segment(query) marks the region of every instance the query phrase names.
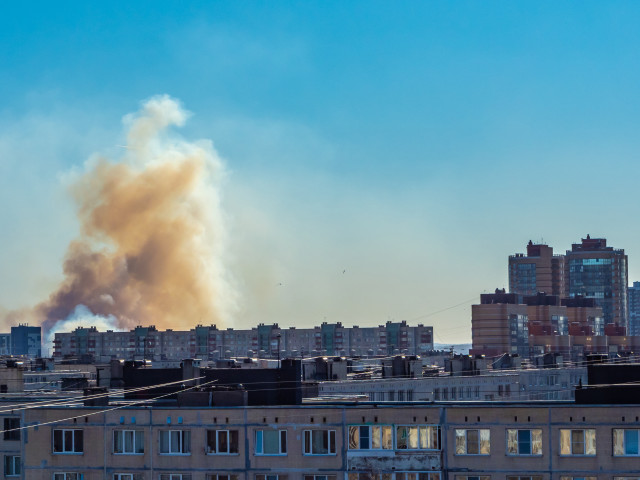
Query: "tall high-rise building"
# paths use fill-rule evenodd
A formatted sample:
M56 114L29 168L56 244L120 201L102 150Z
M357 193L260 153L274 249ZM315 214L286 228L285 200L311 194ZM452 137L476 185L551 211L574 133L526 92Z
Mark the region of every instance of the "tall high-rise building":
M606 238L592 238L587 234L587 238L581 239L581 244L572 244L572 249L567 251L565 257L565 289L569 297L582 296L595 299L596 304L602 308L604 317L606 323L615 323L623 327L628 327L628 307L627 300L628 278L628 259L623 249L615 249L607 245Z
M564 296L564 257L560 255L553 255L553 247L543 244L535 244L530 240L527 246L527 254L517 253L509 257L509 292L523 295L535 295L539 292L544 292L550 295Z
M635 281L632 286L628 288L628 293L629 323L628 334L631 335L640 335L640 282Z
M16 355L25 355L33 358L41 356L42 345L41 336L41 327L29 326L25 324L15 327L11 327L11 354Z

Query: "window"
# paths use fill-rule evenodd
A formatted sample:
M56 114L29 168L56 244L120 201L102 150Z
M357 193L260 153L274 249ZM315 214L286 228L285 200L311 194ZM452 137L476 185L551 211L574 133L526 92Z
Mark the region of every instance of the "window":
M614 456L636 456L640 455L638 438L640 430L634 429L613 429L613 434Z
M542 430L540 429L527 430L507 429L507 455L542 455Z
M455 435L456 447L455 454L458 455L490 455L490 429L455 429Z
M335 430L304 430L304 442L303 453L306 455L332 455L336 454L336 442L335 440L336 434Z
M336 475L304 475L304 480L336 480Z
M349 426L349 450L366 450L389 449L393 448L393 438L392 426L363 426Z
M53 429L53 453L83 453L83 431L78 429Z
M256 474L255 476L255 480L287 480L287 475L275 474Z
M427 449L436 450L440 448L439 445L440 430L438 426L418 425L412 426L398 426L396 429L396 449Z
M13 441L20 441L20 418L4 418L4 430L3 439Z
M137 473L136 474L132 473L115 473L113 476L113 480L143 480L145 475Z
M207 454L238 454L238 430L207 430Z
M544 478L540 475L535 475L533 476L508 476L507 475L506 480L541 480Z
M140 430L115 430L113 433L113 454L144 454L144 431Z
M479 476L463 476L457 475L453 478L455 478L455 480L489 480L492 478L491 477L487 475Z
M396 472L395 476L395 480L440 480L440 472Z
M65 473L60 472L58 473L54 473L53 476L53 480L83 480L83 474L74 472L70 473L69 472L65 472Z
M186 430L160 430L160 454L187 455L191 453L190 431ZM177 480L175 479L160 479L163 480Z
M353 472L349 472L348 475L348 480L393 480L393 473L384 473L360 472L361 473Z
M191 480L191 474L178 474L172 473L170 474L160 474L159 476L159 480Z
M206 477L207 480L238 480L238 475L236 474L208 474Z
M255 440L255 455L286 455L287 451L287 430L257 430Z
M560 476L560 480L597 480L597 477L595 476L586 476L582 477L572 476Z
M596 456L596 433L595 429L582 429L578 430L562 429L560 431L560 455L583 455Z
M4 465L4 472L5 476L21 476L21 464L20 460L21 460L20 456L9 455L5 455L4 460L5 458Z

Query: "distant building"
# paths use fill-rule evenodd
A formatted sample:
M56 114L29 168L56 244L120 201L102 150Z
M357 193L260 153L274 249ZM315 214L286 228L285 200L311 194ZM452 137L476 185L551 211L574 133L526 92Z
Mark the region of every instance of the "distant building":
M640 282L633 282L633 286L628 288L629 323L628 333L631 335L640 335Z
M433 350L433 327L421 325L411 326L403 322L391 322L375 327L345 327L340 323L330 324L326 322L319 326L299 329L294 327L283 329L277 324L261 324L249 330L226 329L220 331L215 325L207 326L199 325L189 331L157 330L155 326L139 327L127 332L100 332L94 327L79 327L72 332L56 333L54 340L54 358L89 356L104 362L112 358L143 360L180 360L186 358L196 358L208 360L233 357L256 356L264 358L330 356L378 356L398 354L420 355Z
M594 299L577 296L573 298L561 299L557 296L540 293L530 296L524 296L497 289L494 294L482 294L480 305L472 305L472 336L473 344L470 353L497 356L506 353L519 355L524 358L546 353L555 353L563 355L566 359L579 360L586 353L630 352L635 348L635 344L640 338L622 336L616 341L621 332L617 330L610 330L611 335L607 337L601 308L597 306Z
M34 327L26 325L20 325L16 327L11 327L11 355L24 355L33 358L42 357L41 326Z
M517 253L509 257L509 292L523 295L534 295L540 292L564 297L565 280L564 259L563 255L553 255L553 247L543 244L534 244L530 240L527 246L527 254Z
M482 294L480 305L472 305L472 352L492 356L502 355L503 353L518 354L526 358L529 354L528 329L528 314L527 305L523 304L521 295L497 289L494 294Z
M11 353L11 334L7 333L0 333L0 355L10 355Z
M581 239L581 244L573 244L571 250L566 251L565 262L565 288L569 297L582 296L595 299L596 305L602 307L605 323L615 323L624 327L628 327L628 310L627 299L628 277L628 259L623 249L615 249L607 245L606 238L592 238L587 234L587 238Z

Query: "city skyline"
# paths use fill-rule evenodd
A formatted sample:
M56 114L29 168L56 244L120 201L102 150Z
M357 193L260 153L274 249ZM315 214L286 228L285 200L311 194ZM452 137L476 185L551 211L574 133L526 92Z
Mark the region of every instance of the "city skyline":
M638 58L640 6L629 2L566 4L553 3L424 5L368 3L314 5L193 3L189 8L159 3L130 6L38 5L35 13L21 5L8 6L0 22L0 61L0 194L3 234L0 238L0 312L28 308L48 298L60 282L65 251L80 229L67 187L96 154L118 159L124 152L121 119L154 95L169 94L193 114L176 132L186 140L211 139L227 171L220 190L231 241L228 267L238 293L238 308L226 326L243 328L263 322L310 327L323 322L368 325L402 321L433 325L436 343L470 342L470 309L481 293L508 286L507 258L531 241L547 243L560 252L587 235L606 238L629 255L629 284L640 279L639 226L632 221L638 145L640 64ZM187 323L211 323L210 319L192 318Z

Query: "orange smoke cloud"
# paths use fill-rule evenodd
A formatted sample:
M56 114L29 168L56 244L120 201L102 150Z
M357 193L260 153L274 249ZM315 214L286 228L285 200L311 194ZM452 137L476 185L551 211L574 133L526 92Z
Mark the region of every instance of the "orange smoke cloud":
M84 305L95 315L115 317L119 327L128 328L138 324L154 324L161 328L190 328L197 323L224 323L233 307L235 298L226 276L223 261L225 234L218 187L223 165L208 142L191 143L166 135L167 126L184 124L186 114L175 100L163 95L149 100L138 114L127 119L130 125L124 158L117 162L102 158L89 163L86 171L73 182L71 191L77 203L81 235L69 245L64 264L64 281L48 300L35 307L35 317L43 320L44 330L50 330L58 322L67 318L78 305Z

